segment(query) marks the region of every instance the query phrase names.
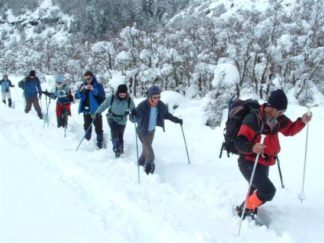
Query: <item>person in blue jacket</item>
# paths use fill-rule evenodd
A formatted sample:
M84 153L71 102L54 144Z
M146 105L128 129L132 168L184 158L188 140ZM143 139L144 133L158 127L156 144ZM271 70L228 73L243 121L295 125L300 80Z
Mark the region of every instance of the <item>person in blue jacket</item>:
M8 98L8 106L11 107L12 105L12 101L11 96L10 87L15 87L8 78L8 76L6 73L4 76L3 74L3 79L1 80L0 81L1 90L2 98L3 103L6 104L6 98Z
M129 96L128 91L126 84L122 84L118 86L116 93L108 97L98 108L95 115L102 113L105 109L109 108L106 116L108 124L110 128L113 147L114 152L116 157L119 157L124 151L124 138L123 138L128 116L131 112L134 113L135 111L135 105L133 99Z
M102 117L99 113L97 116L94 116L95 113L100 104L105 100L105 92L103 87L101 83L99 83L91 71L87 71L84 75L84 81L81 85L79 89L76 91L75 96L76 99L80 99L79 108L79 113L83 113L84 123L84 131L88 131L85 135L86 140L91 140L92 127L92 123L95 127L95 131L97 135L97 145L100 150L103 145L103 128Z
M167 106L160 99L160 95L161 91L158 86L153 86L148 89L148 98L140 103L137 107L135 113L129 118L133 122L137 122L137 132L140 140L142 144L142 153L138 160L139 165L143 166L147 175L154 172L155 168L154 157L155 159L154 152L152 146L155 130L158 125L164 129L164 120L167 119L182 126L183 120L172 115L168 110Z
M32 70L27 77L18 83L18 86L24 90L24 94L26 102L25 111L27 113L31 110L31 106L33 105L40 119L43 119L43 115L39 103L39 99L41 99L42 93L42 91L39 78L36 75L36 71Z

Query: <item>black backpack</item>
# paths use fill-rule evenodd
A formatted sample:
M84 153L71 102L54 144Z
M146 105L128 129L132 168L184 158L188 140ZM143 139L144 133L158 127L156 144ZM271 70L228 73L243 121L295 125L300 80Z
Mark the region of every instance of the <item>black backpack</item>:
M222 156L222 153L224 149L227 151L227 157L231 153L235 154L239 154L235 146L234 145L234 141L236 138L242 122L245 116L251 112L255 111L256 115L258 110L260 106L257 100L253 100L251 99L243 100L237 99L231 102L230 102L227 121L226 122L224 130L224 141L222 144L220 153L219 158L223 157Z

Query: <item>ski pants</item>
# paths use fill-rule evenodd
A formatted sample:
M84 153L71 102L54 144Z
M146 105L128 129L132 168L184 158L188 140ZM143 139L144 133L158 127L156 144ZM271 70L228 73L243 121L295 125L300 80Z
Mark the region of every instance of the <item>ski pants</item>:
M142 160L146 162L153 162L154 160L154 152L152 146L153 141L154 137L155 130L152 131L145 134L139 134L139 138L142 144L142 152L139 160Z
M83 113L84 121L84 129L86 132L89 127L90 126L92 126L92 122L95 127L95 131L97 135L97 144L102 144L103 138L103 127L102 116L98 114L96 117L96 118L93 122L93 120L90 113ZM92 127L90 127L89 131L88 132L85 137L88 141L89 140L91 139Z
M255 172L250 191L249 193L251 194L256 190L258 191L257 196L258 194L259 199L263 201L263 202L267 201L271 201L275 195L276 189L272 182L270 181L269 176L269 168L270 167L259 164L257 164ZM239 168L242 174L247 181L250 182L250 180L254 164L254 161L249 161L245 160L241 155L238 160L238 162Z
M2 100L4 104L5 103L6 105L6 97L8 100L8 104L10 108L12 104L10 89L9 91L5 92L1 92L2 96Z
M39 101L37 95L33 96L25 96L26 104L25 108L25 112L28 113L31 109L32 105L33 105L37 113L40 118L42 117L41 106L40 108Z
M110 128L111 136L113 147L113 149L115 152L119 150L123 152L124 140L123 138L126 125L121 125L117 123L112 119L108 119L108 124Z

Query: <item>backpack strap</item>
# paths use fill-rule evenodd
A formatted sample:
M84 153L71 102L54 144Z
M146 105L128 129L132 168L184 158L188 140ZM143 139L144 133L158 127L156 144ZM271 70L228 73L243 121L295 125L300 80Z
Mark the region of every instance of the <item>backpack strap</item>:
M128 99L128 106L127 110L124 115L118 115L112 112L112 110L111 110L114 99L114 95L112 95L112 97L110 101L110 104L108 112L112 114L113 116L118 117L124 117L128 115L129 114L129 110L131 98L129 96Z

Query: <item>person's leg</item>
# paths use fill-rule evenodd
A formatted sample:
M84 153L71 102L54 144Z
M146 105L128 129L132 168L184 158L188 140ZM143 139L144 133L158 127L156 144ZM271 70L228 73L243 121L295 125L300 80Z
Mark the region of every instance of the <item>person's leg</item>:
M95 117L97 118L93 121L95 127L95 131L97 135L97 145L99 149L101 149L103 145L103 127L102 116L103 115L99 114Z
M119 128L117 123L112 119L108 119L108 124L110 128L111 138L113 151L116 152L114 153L118 152L119 142L119 134L118 130Z
M6 92L1 92L2 98L3 103L6 104Z
M124 141L123 136L124 138L124 133L126 125L119 125L118 133L119 139L119 148L118 148L120 152L120 153L124 153Z
M43 116L40 105L39 104L39 100L37 96L38 95L32 97L32 102L35 109L40 119L44 118L43 117Z
M139 136L142 143L143 153L142 151L141 157L146 159L144 164L146 174L153 173L155 169L154 158L155 158L154 153L152 146L153 141L154 137L154 130L153 132L143 135ZM140 164L140 161L139 162Z
M25 105L25 113L27 113L31 110L32 104L32 97L25 97L26 104Z
M258 206L260 206L267 201L271 201L275 195L276 189L273 184L268 177L269 173L269 167L258 164L256 168L252 183L250 190L250 194L247 200L246 204L247 212L252 211L250 212L257 213ZM242 174L247 181L250 182L250 180L254 164L255 162L247 161L240 157L239 160L239 168Z
M10 90L6 93L6 95L8 99L8 106L11 107L12 106L12 102Z
M90 114L84 114L83 112L84 123L83 127L84 126L85 133L88 130L88 131L85 135L85 139L89 140L91 139L92 127L91 128L92 124L92 119ZM87 129L89 128L89 130Z

